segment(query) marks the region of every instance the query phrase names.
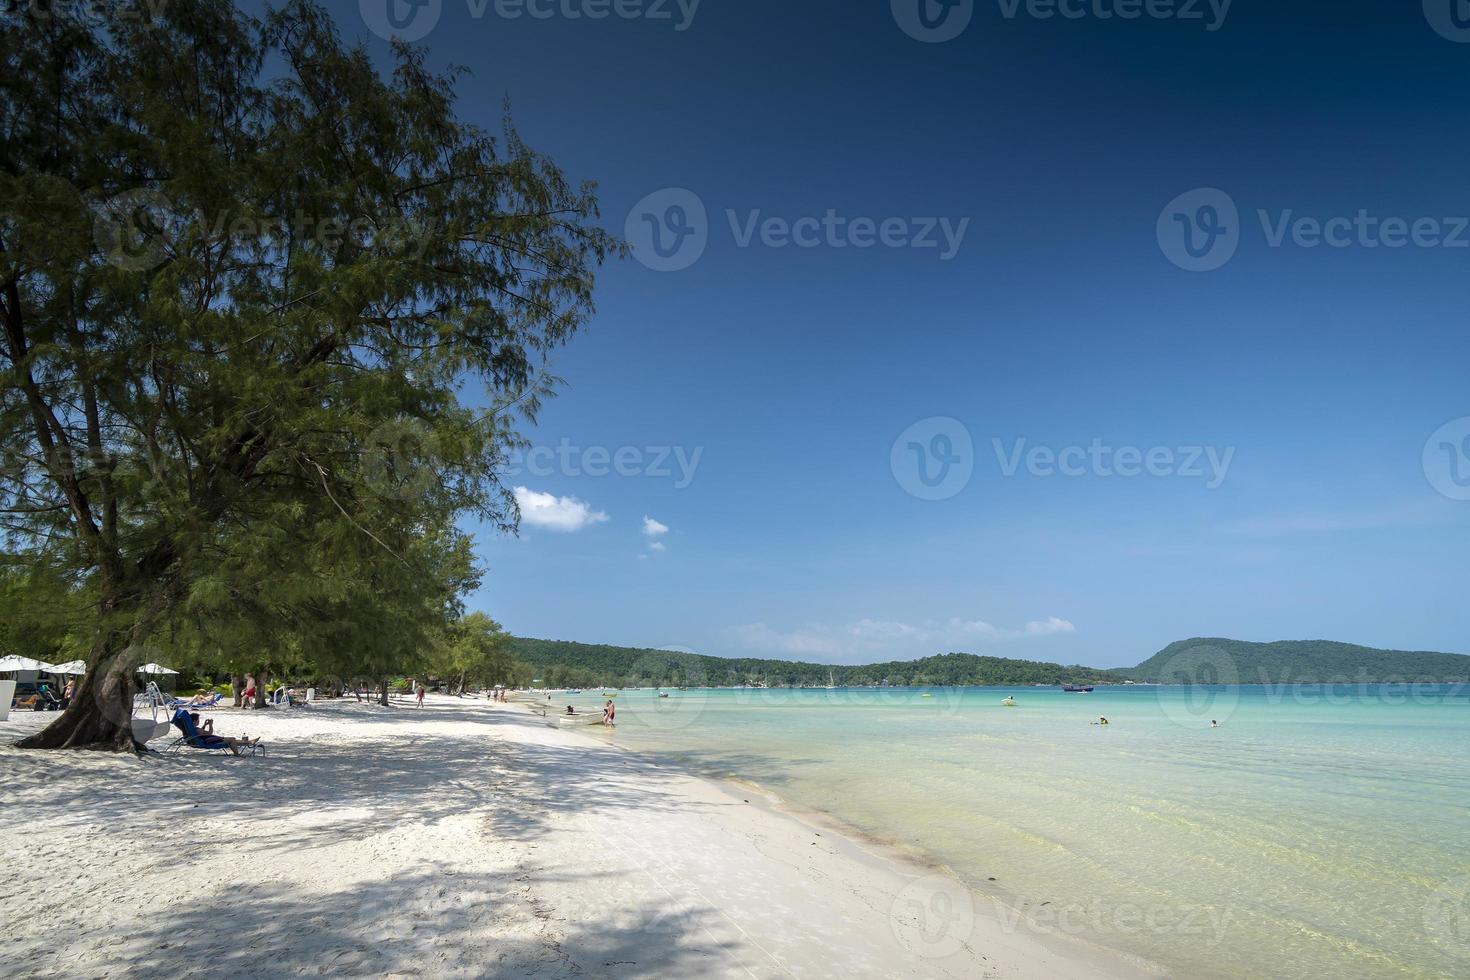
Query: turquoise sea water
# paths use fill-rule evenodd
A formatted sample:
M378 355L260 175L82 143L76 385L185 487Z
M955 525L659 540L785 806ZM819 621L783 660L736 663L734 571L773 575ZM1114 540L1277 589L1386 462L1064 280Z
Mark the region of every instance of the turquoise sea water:
M1470 691L1447 686L1325 688L1197 687L1103 687L1086 696L1036 688L673 691L666 700L647 690L619 693L616 733L584 729L628 747L708 772L740 777L944 864L978 891L1030 914L1016 928L1066 933L1159 962L1185 977L1470 977ZM600 691L554 701L595 712ZM1008 693L1020 703L1012 709L999 704Z

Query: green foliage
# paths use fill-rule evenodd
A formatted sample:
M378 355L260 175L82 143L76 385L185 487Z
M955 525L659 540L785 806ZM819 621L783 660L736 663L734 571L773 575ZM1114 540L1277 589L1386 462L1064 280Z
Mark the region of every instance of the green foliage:
M1326 640L1286 641L1259 643L1219 638L1195 638L1174 642L1127 673L1137 680L1167 683L1230 683L1255 684L1304 683L1470 683L1470 656L1446 653L1385 650Z
M1332 681L1362 683L1402 681L1437 682L1470 682L1470 656L1381 650L1327 641L1291 641L1259 643L1220 639L1195 639L1176 642L1134 668L1107 669L954 653L915 660L848 666L756 659L728 659L689 653L515 637L510 643L516 654L536 666L544 687L727 685L752 684L777 687L825 686L830 678L840 686L964 686L1108 684L1131 680L1172 683L1322 683Z
M448 680L455 691L498 685L518 686L517 681L528 681L529 667L516 659L510 648L510 638L494 620L482 613L476 612L467 615L450 626L429 667L434 676Z
M630 648L516 637L510 642L517 656L535 665L545 687L638 686L734 686L745 684L779 687L826 686L830 680L841 686L914 685L919 686L1092 683L1120 682L1127 675L1119 671L954 653L917 660L857 666L840 666L766 659L728 659L683 652Z
M19 561L21 576L45 569L86 612L66 634L85 637L93 666L161 648L199 668L238 670L264 663L355 679L423 668L478 574L455 520L468 512L501 529L514 529L519 515L496 471L553 384L545 358L591 316L592 268L621 247L595 224L597 203L506 127L496 138L455 117L453 79L428 72L419 53L399 46L384 76L364 49L343 47L324 9L296 1L256 22L224 0L173 0L127 18L89 18L83 5L24 5L0 18L0 493L0 548Z

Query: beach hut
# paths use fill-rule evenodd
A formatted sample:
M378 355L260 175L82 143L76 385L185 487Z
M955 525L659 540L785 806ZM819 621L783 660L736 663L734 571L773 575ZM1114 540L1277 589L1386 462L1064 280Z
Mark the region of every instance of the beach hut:
M53 666L31 658L14 655L0 656L0 674L13 675L6 679L0 679L0 720L7 720L17 683L35 683L40 673L53 670Z

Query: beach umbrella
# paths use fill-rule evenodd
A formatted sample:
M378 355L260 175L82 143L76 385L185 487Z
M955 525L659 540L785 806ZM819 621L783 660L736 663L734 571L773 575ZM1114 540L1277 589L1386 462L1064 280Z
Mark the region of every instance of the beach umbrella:
M151 675L175 675L180 672L155 663L148 663L138 668L138 672Z
M43 662L29 658L13 655L8 655L0 659L0 672L31 671L54 671L54 667Z
M87 669L85 662L79 660L75 660L70 662L53 666L49 670L51 673L61 675L74 675L79 676L85 674Z

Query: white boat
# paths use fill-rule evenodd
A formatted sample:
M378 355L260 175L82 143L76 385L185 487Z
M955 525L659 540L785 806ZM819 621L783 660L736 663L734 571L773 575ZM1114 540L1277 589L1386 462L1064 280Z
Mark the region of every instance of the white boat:
M1008 696L1000 702L1004 706L1015 706L1018 704L1012 696Z

